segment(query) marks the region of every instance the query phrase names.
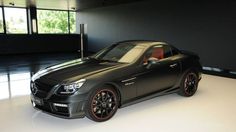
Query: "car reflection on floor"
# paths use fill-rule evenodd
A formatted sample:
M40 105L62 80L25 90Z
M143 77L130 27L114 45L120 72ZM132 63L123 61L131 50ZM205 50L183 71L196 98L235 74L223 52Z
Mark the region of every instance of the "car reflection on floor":
M0 100L5 99L10 99L14 97L25 95L29 95L30 93L30 79L31 77L30 72L22 72L24 73L19 73L7 74L3 75L5 74L0 75Z

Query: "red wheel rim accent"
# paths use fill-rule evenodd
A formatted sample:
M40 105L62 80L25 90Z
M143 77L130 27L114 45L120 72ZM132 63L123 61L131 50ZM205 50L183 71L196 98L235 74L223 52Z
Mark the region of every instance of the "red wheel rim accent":
M197 88L197 76L193 73L189 73L186 77L184 83L184 90L185 94L189 95L193 95L195 92Z
M117 107L117 102L116 95L112 90L108 89L104 89L99 91L98 91L93 98L91 104L91 112L96 119L101 120L105 120L111 117L114 113Z

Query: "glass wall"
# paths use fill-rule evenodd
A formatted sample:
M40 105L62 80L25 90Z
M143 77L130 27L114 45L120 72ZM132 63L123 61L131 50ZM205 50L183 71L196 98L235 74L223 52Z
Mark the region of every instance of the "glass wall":
M76 12L72 11L62 10L55 10L41 9L37 9L37 22L38 26L37 26L39 35L40 34L63 34L76 33ZM27 12L26 8L16 7L0 7L0 33L4 33L4 27L6 27L6 34L27 34L28 32L28 23ZM3 9L4 11L4 15L5 17L3 19Z
M2 9L2 7L0 7L0 33L3 33L4 32L3 23Z
M68 26L68 13L67 11L63 11L45 10L37 10L38 29L38 33L60 33L62 34L69 33Z
M9 34L23 34L28 33L27 26L27 20L26 9L22 8L18 8L4 7L5 16L6 28L6 33ZM16 14L17 12L17 16Z

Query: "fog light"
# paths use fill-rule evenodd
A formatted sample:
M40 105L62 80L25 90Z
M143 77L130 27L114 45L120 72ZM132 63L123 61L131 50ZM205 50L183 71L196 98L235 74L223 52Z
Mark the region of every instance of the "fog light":
M59 107L68 107L68 105L67 104L63 104L55 103L52 105Z
M35 102L32 102L33 107L37 106L36 105Z

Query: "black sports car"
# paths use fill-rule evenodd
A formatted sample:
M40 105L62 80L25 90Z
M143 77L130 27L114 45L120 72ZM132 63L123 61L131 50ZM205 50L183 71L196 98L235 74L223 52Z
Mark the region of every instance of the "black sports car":
M163 42L149 41L123 41L112 45L104 49L92 56L83 59L79 59L52 66L39 71L31 78L31 101L34 107L57 116L68 118L86 117L99 122L108 120L115 114L118 108L142 101L157 96L176 92L181 95L188 97L193 95L197 89L199 80L201 79L201 66L198 55L191 52L181 51L174 47Z

